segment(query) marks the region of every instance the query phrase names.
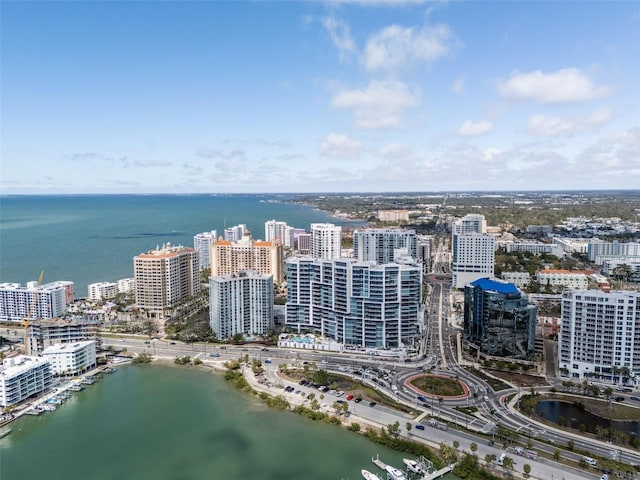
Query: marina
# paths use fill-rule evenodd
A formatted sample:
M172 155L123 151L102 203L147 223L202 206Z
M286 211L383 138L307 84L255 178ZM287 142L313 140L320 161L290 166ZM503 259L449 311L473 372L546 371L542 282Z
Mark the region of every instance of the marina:
M407 469L406 473L400 469L384 462L377 456L371 459L374 464L381 470L386 473L386 480L407 480L411 478L422 480L433 480L444 476L452 471L455 465L449 465L437 471L433 471L433 463L429 460L422 456L417 459L413 459L403 458L403 462ZM367 480L381 479L381 477L368 471L363 469L362 472L363 477Z

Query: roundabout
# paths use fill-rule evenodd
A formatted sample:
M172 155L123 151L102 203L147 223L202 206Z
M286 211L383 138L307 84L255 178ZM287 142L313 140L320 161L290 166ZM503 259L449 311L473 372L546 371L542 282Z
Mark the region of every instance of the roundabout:
M432 374L417 374L405 379L405 386L418 394L432 398L441 398L444 400L458 400L468 398L470 395L469 387L459 379L444 375Z

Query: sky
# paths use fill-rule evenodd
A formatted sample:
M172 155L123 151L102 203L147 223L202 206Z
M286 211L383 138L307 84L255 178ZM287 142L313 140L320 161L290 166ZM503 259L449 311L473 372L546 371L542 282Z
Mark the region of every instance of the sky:
M30 2L0 1L0 190L2 194L366 192L624 189L640 189L640 2L594 1L304 1L204 1Z

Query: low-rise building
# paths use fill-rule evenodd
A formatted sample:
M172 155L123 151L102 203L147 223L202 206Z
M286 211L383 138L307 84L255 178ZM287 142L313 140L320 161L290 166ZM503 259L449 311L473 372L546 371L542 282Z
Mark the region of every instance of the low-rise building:
M547 269L536 272L536 276L537 282L542 286L558 287L559 286L565 287L571 289L587 289L590 275L592 275L593 271L575 271L556 269Z
M5 359L0 367L0 407L6 407L16 405L22 401L34 395L37 395L45 391L52 386L53 377L51 364L49 360L41 357L37 357L21 355L19 356Z
M54 375L76 375L84 373L96 366L96 343L93 341L85 341L83 342L58 344L48 347L42 351L42 357L50 361Z
M118 284L110 282L97 282L99 283L88 284L88 298L91 300L100 301L102 300L115 298L118 292Z
M513 272L502 272L501 275L502 280L506 282L514 284L517 288L522 289L528 287L530 283L531 279L529 272Z
M409 222L409 210L378 210L378 220L385 222Z

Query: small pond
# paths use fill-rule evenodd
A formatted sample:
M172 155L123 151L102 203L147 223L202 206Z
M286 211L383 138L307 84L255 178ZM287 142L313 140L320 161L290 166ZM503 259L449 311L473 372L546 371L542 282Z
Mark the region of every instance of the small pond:
M596 433L596 426L607 427L611 426L613 429L625 432L631 435L640 436L640 422L636 421L619 421L606 419L588 412L569 402L556 400L544 400L537 403L535 413L540 416L555 423L564 423L574 429L579 430L581 424L584 424L587 432Z

